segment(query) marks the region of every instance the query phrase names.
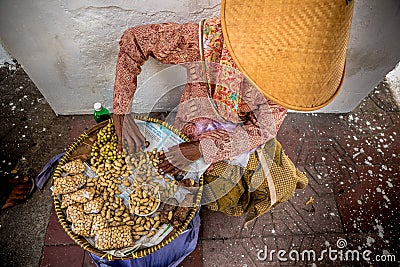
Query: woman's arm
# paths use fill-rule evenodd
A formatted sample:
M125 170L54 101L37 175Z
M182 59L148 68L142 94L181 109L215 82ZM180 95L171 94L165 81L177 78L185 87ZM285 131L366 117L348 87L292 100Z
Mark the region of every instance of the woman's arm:
M199 53L198 34L198 24L194 23L179 24L175 23L158 24L144 25L131 28L125 31L120 40L120 49L117 60L115 81L114 85L113 114L116 132L118 140L122 140L123 132L128 142L129 146L137 151L144 145L144 138L138 129L134 121L123 117L131 111L131 105L137 85L137 76L141 73L141 68L145 62L151 56L163 63L172 64L177 64L186 62L197 61L200 59ZM122 151L122 145L120 141L117 148ZM124 122L128 124L123 127Z
M178 64L200 60L198 38L198 23L192 23L178 24L176 23L164 23L160 24L143 25L131 28L125 31L120 40L120 49L117 62L114 89L113 110L114 114L122 115L130 112L131 104L137 85L137 76L141 73L141 68L145 62L151 56L163 63L170 64Z
M236 156L253 149L275 137L278 130L288 110L268 100L255 88L246 82L243 89L243 99L247 104L245 112L250 114L249 118L243 125L239 125L234 129L229 131L224 129L219 129L201 134L199 137L200 143L200 149L206 163L212 163L227 159L231 159Z

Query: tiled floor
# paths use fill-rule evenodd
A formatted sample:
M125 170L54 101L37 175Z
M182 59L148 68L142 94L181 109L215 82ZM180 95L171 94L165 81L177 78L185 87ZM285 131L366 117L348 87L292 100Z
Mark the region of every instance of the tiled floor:
M390 96L387 88L382 84L366 98L355 111L348 114L304 114L292 113L288 115L280 131L278 138L289 156L297 166L308 175L310 183L304 191L298 191L292 199L250 223L246 228L242 217L229 217L203 208L201 213L202 221L202 234L196 251L183 262L181 266L264 266L310 266L311 261L279 261L275 258L261 257L260 250L313 250L319 255L323 250L328 248L345 250L352 249L362 252L367 249L372 251L372 255L393 254L400 260L398 222L400 218L399 203L400 177L399 173L400 159L400 147L397 135L400 135L400 111ZM53 210L47 231L41 266L93 266L88 254L73 243L59 224ZM326 256L323 260L314 262L319 266L359 266L366 265L367 261L333 261ZM83 118L71 124L70 138L77 136L88 119ZM311 205L305 204L311 196L315 202ZM372 261L372 266L386 266Z
M42 258L40 266L44 267L57 266L68 266L72 267L79 266L85 267L96 266L92 260L89 254L73 241L67 234L59 222L54 207L52 207L51 213L46 235ZM74 139L78 137L82 132L94 125L90 116L78 116L69 126L68 143L72 143Z
M289 114L281 128L278 138L294 163L307 174L310 184L304 191L299 191L291 200L277 207L270 213L259 218L247 229L243 228L243 218L232 218L204 210L202 218L204 226L203 239L203 248L204 266L261 266L266 263L270 266L310 266L310 261L293 261L279 262L275 256L271 262L268 258L264 261L257 258L257 253L267 246L269 250L315 250L318 256L323 249L338 249L337 245L348 244L341 249L345 252L350 249L362 252L368 249L372 251L371 258L377 255L388 254L395 255L398 262L400 257L399 250L400 238L398 222L400 218L399 201L400 177L399 170L400 149L397 135L400 134L399 110L385 85L381 84L360 105L357 109L348 114ZM365 261L333 261L326 256L323 261L313 262L320 266L359 266L370 265ZM393 266L394 262L384 263L371 262L371 266ZM304 204L312 196L314 200L313 207Z

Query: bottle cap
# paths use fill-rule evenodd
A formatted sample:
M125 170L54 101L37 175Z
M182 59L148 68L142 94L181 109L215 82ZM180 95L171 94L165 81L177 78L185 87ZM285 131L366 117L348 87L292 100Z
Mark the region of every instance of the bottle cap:
M94 104L94 110L96 111L100 111L102 108L102 106L100 102L98 102Z

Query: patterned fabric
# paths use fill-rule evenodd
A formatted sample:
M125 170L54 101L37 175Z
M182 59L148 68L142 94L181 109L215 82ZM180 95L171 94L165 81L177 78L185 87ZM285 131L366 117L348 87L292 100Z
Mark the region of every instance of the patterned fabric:
M240 216L247 213L246 222L250 221L270 210L277 205L286 201L294 195L296 189L304 189L308 183L307 177L294 166L292 162L285 154L279 142L273 139L269 141L262 151L265 157L270 159L271 163L270 171L276 190L276 202L271 206L271 197L269 193L267 180L259 159L259 155L255 152L251 154L246 168L230 165L225 162L219 162L214 164L212 170L205 173L204 177L206 184L203 191L203 203L206 203L208 208L215 211L220 211L231 216Z
M239 123L237 113L239 112L241 100L241 84L243 80L243 76L238 70L233 60L230 55L223 38L222 31L221 20L218 18L210 18L202 21L200 24L202 36L202 59L205 63L208 85L219 114L227 120L235 123ZM215 64L208 64L210 63L217 63Z
M208 207L214 210L219 210L229 215L240 215L248 211L248 219L257 217L271 208L267 182L256 153L250 152L274 138L285 117L287 110L265 98L260 92L245 79L239 83L223 76L221 69L216 72L208 72L208 83L200 79L201 71L189 63L187 67L188 81L183 90L174 125L193 141L200 140L200 146L204 160L208 163L213 163L205 175L206 182L210 184L217 180L226 181L231 184L231 191L226 191L226 196L216 201L209 203ZM204 40L206 46L204 50L199 45L199 25L195 23L176 24L168 23L138 26L126 30L121 38L115 77L113 109L114 114L125 114L130 112L132 99L137 85L137 76L141 71L141 67L150 56L165 64L176 64L201 61L201 52L209 61L209 68L215 62L234 68L227 51L224 47L222 33L217 19L208 21L209 29ZM271 173L274 180L279 203L289 198L296 187L301 188L307 183L305 176L296 169L278 145L275 159L271 165ZM226 160L248 152L250 157L246 168L229 164ZM222 186L211 186L205 197L212 195L219 190L229 188ZM216 107L210 98L214 96L222 104ZM250 191L253 180L259 181L256 190ZM213 86L212 80L220 80L217 86ZM274 150L268 153L274 156Z
M274 136L271 126L275 125L275 133L279 128L286 114L286 109L266 99L257 89L250 85L244 80L242 86L242 103L239 108L243 123L239 124L237 129L233 131L222 128L216 130L200 126L214 124L218 126L226 120L216 111L209 99L212 93L206 83L198 82L188 82L183 91L174 125L180 129L194 140L200 140L204 158L209 163L232 158L236 155L250 150L267 141ZM199 32L199 25L195 23L178 24L174 23L164 23L139 26L127 29L120 39L120 51L118 55L114 88L113 113L118 114L130 113L132 100L137 84L137 76L141 71L141 67L150 56L166 64L177 64L200 61ZM243 144L233 151L230 143L237 141L249 140L248 144ZM190 68L188 63L188 77L190 78L198 70ZM231 121L237 121L238 113L234 112ZM260 119L264 123L255 123Z
M133 96L137 86L137 77L141 71L141 67L145 62L151 56L163 63L170 64L179 64L187 62L199 61L198 24L194 23L176 24L178 23L163 23L159 24L144 25L130 28L124 32L119 43L120 49L116 66L116 74L114 86L113 113L118 114L126 114L130 112Z
M205 162L209 163L216 162L226 159L232 160L235 157L256 148L275 137L283 118L276 119L269 103L262 94L245 80L242 85L243 95L240 113L242 115L243 123L236 124L234 128L221 127L215 130L204 132L198 137ZM286 111L280 113L281 116L286 113Z

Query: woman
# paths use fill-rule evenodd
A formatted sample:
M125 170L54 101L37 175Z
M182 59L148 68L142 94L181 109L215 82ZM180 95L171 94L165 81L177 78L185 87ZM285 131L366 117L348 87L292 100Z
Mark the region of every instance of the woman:
M188 136L191 141L171 148L166 155L167 159L159 165L160 171L177 174L191 162L203 157L205 162L212 164L204 175L205 183L203 202L211 209L237 216L247 213L247 222L265 213L276 203L286 200L292 196L296 188L305 188L308 179L297 170L283 152L279 144L274 138L286 114L287 109L266 99L253 85L239 74L224 42L220 18L205 19L200 23L187 23L183 24L167 23L141 26L128 29L121 38L115 79L113 108L115 125L120 141L123 135L136 150L143 146L145 141L134 122L129 119L124 120L124 115L129 113L131 103L137 84L137 77L143 64L151 56L163 63L172 64L185 64L188 70L188 82L183 91L174 125ZM205 79L198 64L190 62L206 62ZM278 172L272 160L275 155L281 160ZM269 169L272 173L272 180L267 181ZM276 192L271 192L274 186Z
M113 107L115 126L120 141L123 133L130 147L138 150L146 143L133 120L127 116L137 84L137 77L145 61L151 56L163 63L174 64L184 64L188 70L188 82L183 91L174 125L188 136L192 141L170 148L165 161L158 165L161 171L177 174L191 162L203 157L205 162L211 164L203 176L206 184L203 191L203 202L210 209L237 216L247 213L247 222L263 214L279 203L289 199L297 188L304 188L308 182L306 176L296 169L275 138L288 108L299 110L315 110L329 103L337 93L343 80L345 56L349 35L353 5L352 1L336 0L319 0L289 3L278 1L254 1L222 0L221 19L216 18L204 20L200 23L167 23L135 27L127 30L121 38L116 73ZM166 246L144 258L114 263L107 262L106 266L176 266L193 248L193 240L197 238L199 219L197 215L190 225L190 229ZM239 74L237 69L245 74L246 78ZM200 62L202 67L192 62ZM184 234L192 233L191 237Z

